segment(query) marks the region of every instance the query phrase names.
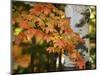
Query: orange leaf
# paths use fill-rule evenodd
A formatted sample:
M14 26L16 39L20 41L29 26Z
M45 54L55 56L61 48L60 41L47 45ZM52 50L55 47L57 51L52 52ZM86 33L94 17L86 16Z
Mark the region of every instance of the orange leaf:
M29 65L31 61L31 59L30 55L24 55L20 57L16 60L16 62L19 66L23 68L27 68Z
M46 15L48 15L51 11L49 8L45 7L43 13Z
M43 10L43 5L41 4L35 4L33 8L33 9L30 10L30 11L33 15L37 15L38 17L39 13L40 15Z
M31 25L30 27L27 21L20 21L19 23L19 27L24 28L22 29L27 29L31 28Z
M49 41L50 43L51 37L52 36L45 34L43 39L46 40L47 44Z
M12 53L15 60L18 56L20 56L22 52L22 48L20 46L16 45L14 45L12 49Z
M66 47L65 46L65 42L62 40L58 39L55 43L54 45L57 47L62 48Z
M81 59L77 61L76 64L77 65L79 69L85 69L85 61L82 59Z

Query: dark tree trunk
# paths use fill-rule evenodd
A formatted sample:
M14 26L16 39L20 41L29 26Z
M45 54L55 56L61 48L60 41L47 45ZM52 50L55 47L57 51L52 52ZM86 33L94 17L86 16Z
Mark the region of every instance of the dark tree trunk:
M59 58L59 71L63 70L62 69L62 62L61 64L62 57L62 53L60 51Z

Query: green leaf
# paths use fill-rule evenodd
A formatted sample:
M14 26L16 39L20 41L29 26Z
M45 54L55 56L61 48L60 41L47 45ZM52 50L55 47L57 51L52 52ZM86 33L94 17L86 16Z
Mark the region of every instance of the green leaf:
M14 34L15 35L17 36L22 30L22 28L16 28Z

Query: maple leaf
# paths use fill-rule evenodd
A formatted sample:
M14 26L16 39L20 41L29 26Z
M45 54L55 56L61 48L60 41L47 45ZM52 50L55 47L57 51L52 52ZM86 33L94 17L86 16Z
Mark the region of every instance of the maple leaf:
M83 58L79 59L77 62L76 60L76 65L77 65L79 69L85 69L85 60Z
M35 29L31 28L32 29L29 29L23 32L26 36L27 37L27 41L28 39L30 42L35 33Z
M30 12L34 15L38 16L39 15L43 12L43 5L41 4L35 4L33 8L33 9L30 10Z
M41 19L37 17L34 18L34 23L38 24L40 21L41 23Z
M49 53L54 52L54 47L49 47L46 49Z
M65 34L67 35L71 35L72 32L73 34L73 30L70 28L66 28L64 31Z
M46 27L44 30L46 31L44 32L48 34L50 32L51 33L55 31L53 28Z
M29 14L27 16L26 14L26 19L30 21L33 19L33 15Z
M17 36L17 40L18 38L21 42L22 41L27 39L26 35L22 32L18 34L20 35Z
M54 44L55 47L64 48L65 46L65 42L63 40L59 39L55 41Z
M41 42L42 39L43 41L44 34L40 31L37 30L35 35L36 39L36 42L37 44Z
M14 34L14 35L18 36L16 35L20 35L18 34L23 31L22 30L21 28L16 28Z
M70 55L70 58L75 62L77 59L77 54L74 52L73 51Z
M67 40L65 40L65 44L66 44L67 51L72 52L70 51L75 49L75 45L69 41Z
M19 25L19 27L23 29L28 29L32 27L27 23L29 22L26 21L20 21L18 25Z
M22 48L18 45L14 45L12 49L12 53L15 60L18 56L20 56L22 52Z
M56 9L56 7L52 4L49 3L44 5L51 10Z
M29 65L31 61L31 56L27 54L25 55L23 55L19 57L15 60L16 64L17 64L21 67L23 68L27 68Z
M20 41L22 41L27 43L27 42L31 42L31 40L33 38L33 36L35 36L37 37L41 35L42 36L41 33L39 33L39 31L33 28L31 28L23 32L22 32L17 36L17 38L16 38L16 44L17 42L20 43ZM19 42L18 41L19 41Z
M78 67L80 69L85 69L85 60L84 59L77 50L72 50L72 54L71 52L70 55L69 55L71 59L75 62L77 68Z
M48 44L51 40L52 36L47 34L45 34L43 38Z
M62 19L59 21L59 25L57 25L61 27L62 26L67 26L68 25L68 21L67 23L66 19Z
M47 15L52 12L51 11L49 8L45 7L44 8L43 12L46 16Z

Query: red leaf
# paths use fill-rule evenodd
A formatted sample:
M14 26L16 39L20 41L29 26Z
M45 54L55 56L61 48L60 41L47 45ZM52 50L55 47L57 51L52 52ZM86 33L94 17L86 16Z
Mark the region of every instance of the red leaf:
M34 15L37 15L38 17L39 13L40 15L43 10L43 5L41 4L38 4L34 5L33 9L29 11Z
M82 59L81 59L77 61L76 64L77 65L79 69L85 69L85 61Z
M43 39L46 40L47 43L50 42L51 38L51 36L47 34L45 34Z
M25 31L24 32L24 33L28 40L31 40L32 38L35 34L36 30L32 28L30 29L29 29Z
M48 15L51 11L49 8L45 7L43 13L46 15Z
M54 44L56 47L63 48L65 47L65 42L62 40L58 39Z
M19 26L24 29L28 29L32 27L31 26L30 27L27 21L20 21Z

